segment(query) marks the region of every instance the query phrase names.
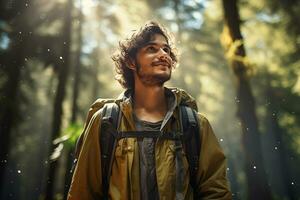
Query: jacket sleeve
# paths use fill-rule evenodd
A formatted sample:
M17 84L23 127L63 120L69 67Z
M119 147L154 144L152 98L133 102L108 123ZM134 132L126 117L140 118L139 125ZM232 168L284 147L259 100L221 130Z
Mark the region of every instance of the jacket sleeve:
M73 176L68 196L68 200L77 200L86 199L84 200L100 199L102 195L102 189L101 191L102 185L101 164L101 160L100 155L101 155L99 143L99 131L101 120L100 111L97 111L92 117L85 130L84 135L83 143L78 159L75 170Z
M199 114L200 127L201 131L201 145L199 163L199 169L197 175L198 188L198 192L199 198L204 200L209 199L227 200L232 198L228 183L226 176L226 159L224 154L213 131L211 126L208 120L203 116Z

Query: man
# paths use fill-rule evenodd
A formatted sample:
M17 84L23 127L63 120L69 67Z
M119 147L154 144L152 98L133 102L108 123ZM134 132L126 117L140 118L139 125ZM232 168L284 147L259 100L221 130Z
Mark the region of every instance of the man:
M194 178L189 175L189 165L183 145L176 145L175 141L151 137L143 138L123 138L118 141L113 157L108 191L104 191L102 178L108 174L102 174L101 167L101 149L99 139L101 132L102 113L103 109L98 110L92 106L84 132L83 143L73 177L68 197L69 200L78 199L101 199L124 200L135 199L152 200L159 199L163 200L184 199L231 199L231 194L228 187L226 175L225 157L207 119L201 115L197 114L198 123L201 131L196 131L200 136L200 156L198 160L199 167ZM177 61L176 55L171 45L169 36L164 28L156 22L150 22L134 33L131 37L120 44L120 52L113 57L118 75L117 80L128 90L116 101L120 109L121 115L119 131L160 131L164 135L175 127L180 127L179 112L179 104L184 103L195 107L195 101L183 91L178 89L167 89L163 84L170 79L172 71ZM196 186L192 187L190 183L191 178L196 179Z

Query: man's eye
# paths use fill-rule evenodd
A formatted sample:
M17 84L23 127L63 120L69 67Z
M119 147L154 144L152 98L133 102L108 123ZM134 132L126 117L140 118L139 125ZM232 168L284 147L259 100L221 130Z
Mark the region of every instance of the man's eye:
M149 46L148 48L147 46L147 51L151 52L155 52L156 50L157 49L153 46Z
M170 48L165 48L163 49L166 53L170 54L171 51Z

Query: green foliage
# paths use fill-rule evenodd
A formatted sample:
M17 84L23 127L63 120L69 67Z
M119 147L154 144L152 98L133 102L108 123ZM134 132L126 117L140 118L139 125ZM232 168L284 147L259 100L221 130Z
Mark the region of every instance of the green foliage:
M82 127L83 127L81 123L72 123L74 124L70 124L62 133L63 136L59 138L59 140L55 142L63 142L66 146L66 148L70 149L74 147L76 143L76 141L82 132Z
M68 152L69 151L75 148L76 141L77 139L80 135L82 131L82 125L77 123L72 123L74 124L70 124L62 133L62 136L58 138L57 138L53 141L53 145L55 145L55 146L54 150L50 156L50 160L53 161L54 161L60 158L63 150Z

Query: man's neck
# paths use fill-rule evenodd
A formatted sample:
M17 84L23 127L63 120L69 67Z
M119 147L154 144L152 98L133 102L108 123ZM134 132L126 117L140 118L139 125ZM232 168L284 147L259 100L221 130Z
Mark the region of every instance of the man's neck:
M167 106L165 92L165 88L162 86L145 86L142 84L136 84L135 86L134 99L134 111L136 115L139 119L152 122L156 122L162 120L164 117L167 111Z

